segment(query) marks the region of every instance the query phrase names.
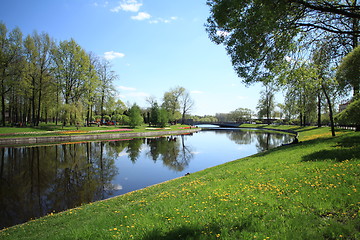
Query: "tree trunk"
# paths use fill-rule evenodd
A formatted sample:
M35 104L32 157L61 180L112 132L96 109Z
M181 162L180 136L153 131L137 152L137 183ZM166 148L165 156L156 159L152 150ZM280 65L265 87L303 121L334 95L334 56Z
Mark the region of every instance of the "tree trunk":
M318 125L317 123L318 127L321 127L321 96L319 91L318 96Z
M39 88L38 104L38 111L36 121L36 126L40 125L39 124L40 118L41 101L42 95L42 77L40 77Z
M324 85L322 85L322 89L326 98L329 108L329 119L330 117L331 126L332 136L336 136L335 131L334 121L333 116L333 112L332 105L329 95L327 93Z
M31 100L32 106L32 126L36 126L36 109L35 105L36 107L35 100L35 91L36 93L35 86L35 80L33 76L32 78L32 88L33 86L32 92L32 96Z

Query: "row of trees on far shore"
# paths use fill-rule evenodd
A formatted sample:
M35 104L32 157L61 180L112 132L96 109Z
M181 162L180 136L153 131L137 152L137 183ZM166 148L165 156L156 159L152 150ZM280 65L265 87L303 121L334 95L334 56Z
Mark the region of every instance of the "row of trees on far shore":
M52 121L58 124L71 125L84 123L88 125L95 120L99 122L114 121L135 126L145 122L157 126L163 126L170 121L174 122L179 119L184 119L192 108L194 103L188 91L182 87L177 87L165 93L163 99L163 103L159 105L154 98L147 99L150 104L149 109L140 109L138 105L127 106L120 100L116 98L116 91L114 87L114 81L119 77L112 69L110 62L98 56L91 52L87 52L73 39L56 42L46 33L35 33L24 37L19 27L9 31L4 24L0 22L0 91L1 95L0 104L0 125L25 125L38 126L41 121Z

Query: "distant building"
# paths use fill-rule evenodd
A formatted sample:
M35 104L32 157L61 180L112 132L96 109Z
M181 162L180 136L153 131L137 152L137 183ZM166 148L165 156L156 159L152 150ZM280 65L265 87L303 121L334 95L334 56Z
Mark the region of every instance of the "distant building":
M339 105L339 112L340 112L346 109L350 102L351 101L347 101L347 102L340 104Z

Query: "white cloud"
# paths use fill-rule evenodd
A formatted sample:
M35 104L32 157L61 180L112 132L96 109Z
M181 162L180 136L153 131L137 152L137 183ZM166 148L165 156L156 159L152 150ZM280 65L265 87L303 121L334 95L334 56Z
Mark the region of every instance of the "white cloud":
M151 18L151 15L145 12L139 12L138 15L134 16L131 17L131 19L135 20L139 20L139 21Z
M111 60L117 58L121 58L125 57L125 54L118 52L112 51L108 51L110 52L105 52L104 54L104 58L107 60Z
M161 18L157 18L153 20L150 20L149 22L150 24L165 23L169 23L178 19L178 17L172 16L174 17L171 17L168 19Z
M119 90L130 91L136 91L136 88L123 86L118 86L117 88L121 89Z
M107 7L109 3L107 2L109 1L105 1L105 2L101 4L102 3L94 2L92 5L92 6L97 7Z
M111 9L110 11L114 12L118 12L122 10L123 11L138 12L140 8L143 4L142 3L138 3L137 0L124 0L120 2L119 5Z

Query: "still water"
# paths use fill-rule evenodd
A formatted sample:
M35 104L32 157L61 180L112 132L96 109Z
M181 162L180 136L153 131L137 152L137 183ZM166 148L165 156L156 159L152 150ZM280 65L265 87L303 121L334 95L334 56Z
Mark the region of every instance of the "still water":
M238 130L205 130L194 134L165 137L94 142L77 143L30 147L0 148L0 229L43 216L52 212L58 212L87 203L119 195L182 176L230 161L257 153L291 141L291 136L279 134Z

